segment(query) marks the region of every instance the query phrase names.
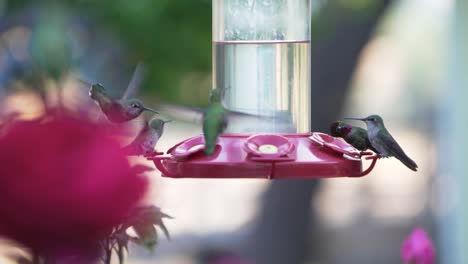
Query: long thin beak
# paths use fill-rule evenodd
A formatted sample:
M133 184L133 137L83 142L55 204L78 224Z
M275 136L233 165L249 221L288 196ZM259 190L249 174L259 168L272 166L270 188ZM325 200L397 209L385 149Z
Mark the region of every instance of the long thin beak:
M93 84L93 83L80 78L75 79L77 80L85 85L90 86Z
M352 118L346 117L343 119L350 120L355 120L364 121L365 123L366 119L367 118Z
M141 107L145 110L158 114L161 114L159 112L153 109L149 108L145 106Z
M167 120L162 122L167 123L174 121L172 120Z

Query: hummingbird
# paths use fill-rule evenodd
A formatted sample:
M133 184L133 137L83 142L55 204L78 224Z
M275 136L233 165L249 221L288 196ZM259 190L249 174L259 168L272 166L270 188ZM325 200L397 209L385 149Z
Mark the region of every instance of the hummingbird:
M205 154L210 157L214 152L218 136L226 129L227 125L227 119L224 107L222 103L222 96L223 91L219 88L216 88L211 91L209 105L205 110L203 116L203 131L205 143Z
M372 146L368 138L367 130L359 127L350 125L340 121L335 121L330 126L330 134L335 137L341 137L348 143L357 149L361 151L366 151L364 150L370 149L376 153L378 153L376 149Z
M111 121L117 123L121 123L129 121L138 117L144 110L149 111L154 113L159 114L159 112L153 109L147 107L140 101L136 99L128 99L116 100L111 98L107 93L105 88L99 83L91 84L91 87L89 91L89 95L93 100L97 102L103 112L107 117Z
M371 115L365 118L344 118L346 119L355 120L359 120L365 122L367 126L367 132L368 138L372 146L377 150L377 154L381 157L389 157L393 156L399 160L410 169L414 171L417 171L418 166L412 159L408 157L396 141L391 135L385 127L383 120L380 116L376 115Z
M127 155L143 155L147 156L155 153L155 147L158 141L161 137L163 133L164 127L165 124L173 120L169 120L165 121L157 118L154 118L147 122L145 126L139 133L133 141L122 149Z

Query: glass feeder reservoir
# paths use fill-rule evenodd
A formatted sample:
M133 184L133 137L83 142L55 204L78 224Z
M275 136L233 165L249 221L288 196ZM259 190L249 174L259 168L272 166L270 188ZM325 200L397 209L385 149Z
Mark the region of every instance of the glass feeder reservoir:
M228 125L227 132L238 133L304 133L310 131L310 0L213 0L213 86L225 89L224 104L228 110L262 116L259 120Z

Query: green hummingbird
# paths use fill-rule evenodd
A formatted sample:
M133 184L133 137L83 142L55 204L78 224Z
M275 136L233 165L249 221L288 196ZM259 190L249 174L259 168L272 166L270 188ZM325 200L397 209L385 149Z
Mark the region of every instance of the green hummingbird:
M222 103L223 90L219 88L216 88L211 91L209 105L205 110L203 116L203 131L205 143L205 154L210 157L214 152L216 146L216 142L219 135L226 129L227 125L227 119L224 107Z
M153 109L147 107L140 101L136 99L128 99L116 100L110 97L107 93L105 88L99 83L96 83L91 85L89 92L89 96L99 105L102 111L111 122L119 123L126 122L136 118L145 110L159 114L159 112Z
M376 149L372 146L368 138L367 130L359 127L350 125L340 121L335 121L330 126L330 134L335 137L341 137L348 143L357 149L361 151L366 151L364 150L370 149L376 153L378 153Z
M143 155L147 156L155 153L155 147L158 141L161 137L163 133L164 127L165 124L173 120L169 120L165 121L157 118L153 118L148 122L146 124L133 141L128 145L123 148L123 151L128 155Z
M393 156L399 160L410 169L414 171L417 171L418 166L412 159L408 157L396 141L391 135L385 127L383 120L380 116L376 115L371 115L365 118L344 118L346 119L355 120L359 120L365 122L367 126L367 134L370 142L372 146L376 149L379 156L384 158Z

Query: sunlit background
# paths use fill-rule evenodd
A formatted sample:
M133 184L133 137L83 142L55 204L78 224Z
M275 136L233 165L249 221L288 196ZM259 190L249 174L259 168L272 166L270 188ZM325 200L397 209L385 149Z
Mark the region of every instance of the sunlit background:
M170 241L161 238L154 253L131 245L129 263L193 264L205 263L201 256L214 252L231 252L242 256L254 263L399 264L401 243L413 228L419 226L426 228L436 242L439 263L458 264L468 261L464 252L467 216L463 207L466 166L458 156L467 145L463 130L467 128L466 112L455 104L467 100L466 73L461 70L468 57L453 50L467 45L466 21L461 18L468 10L465 0L313 0L312 59L312 127L314 131L327 132L328 123L344 117L362 117L372 114L380 114L394 137L419 166L418 172L412 172L394 158L380 160L370 175L362 178L341 178L291 183L249 179L237 180L172 179L163 177L156 171L150 175L153 182L150 200L176 219L166 221L172 237ZM37 96L26 89L39 82L45 83L47 100L57 101L55 90L61 90L67 106L72 107L78 101L88 101L90 107L96 107L87 97L89 83L101 82L117 97L124 92L138 62L145 62L148 75L136 96L152 107L162 102L200 107L206 106L211 85L211 0L142 1L0 1L0 96L4 97L0 107L3 112L20 111L23 118L32 118L44 111ZM182 140L201 133L200 124L179 121L168 124L157 149L166 150ZM47 68L52 75L43 79L36 70L38 66ZM45 63L44 55L58 57L50 64ZM69 48L70 58L60 56ZM35 44L43 53L35 54ZM50 32L43 29L44 24L52 28ZM40 47L52 43L55 48Z

